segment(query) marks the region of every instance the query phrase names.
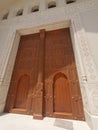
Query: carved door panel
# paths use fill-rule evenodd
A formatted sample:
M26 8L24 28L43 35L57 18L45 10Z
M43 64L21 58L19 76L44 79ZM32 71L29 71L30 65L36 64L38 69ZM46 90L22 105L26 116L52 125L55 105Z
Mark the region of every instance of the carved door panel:
M6 104L5 109L5 111L10 112L26 114L32 114L33 112L33 106L32 108L33 101L33 97L32 95L33 91L35 88L37 80L37 71L39 56L39 49L40 37L39 33L31 35L23 36L22 35L20 42L17 55L16 58L15 64L11 81L9 90Z
M69 83L67 78L63 73L59 73L54 77L53 90L53 116L57 117L68 118L72 118L72 112L71 97Z
M45 116L56 117L75 119L84 119L83 106L81 99L81 94L79 89L79 85L77 73L76 69L74 56L71 41L69 28L65 29L62 29L53 31L49 31L46 33L45 48L45 90L44 96L45 98ZM77 103L76 100L76 96L77 98Z
M29 90L30 84L29 86L30 81L28 80L30 80L28 75L23 75L19 80L17 90L15 102L14 106L15 108L19 108L26 109L27 101L25 101L29 98L27 98Z

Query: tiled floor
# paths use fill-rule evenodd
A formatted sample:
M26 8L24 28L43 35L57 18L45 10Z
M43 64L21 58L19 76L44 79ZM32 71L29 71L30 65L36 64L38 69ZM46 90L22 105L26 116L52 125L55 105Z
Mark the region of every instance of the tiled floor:
M22 115L17 114L13 114L9 113L10 114L4 114L0 116L0 130L90 130L90 129L87 124L86 122L80 121L67 120L63 119L49 118L45 118L42 120L33 120L32 116Z

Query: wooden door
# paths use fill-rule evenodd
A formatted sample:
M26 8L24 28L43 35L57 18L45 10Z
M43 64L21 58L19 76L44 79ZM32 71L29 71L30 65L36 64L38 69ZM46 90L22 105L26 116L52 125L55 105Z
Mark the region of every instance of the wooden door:
M33 114L33 106L32 108L33 103L34 103L32 94L34 89L35 89L37 81L37 77L38 73L37 71L38 65L39 56L39 52L40 34L38 33L34 34L25 36L22 36L20 42L17 55L15 64L13 72L11 81L9 90L6 104L5 109L6 112L10 112L26 114Z
M81 99L81 92L80 92L78 79L75 62L73 51L70 34L69 28L65 28L67 29L62 29L53 31L49 31L46 33L45 48L46 48L45 52L45 91L44 95L45 99L45 116L56 117L66 118L73 119L80 119L84 120L83 105Z
M52 31L48 31L42 30L38 33L21 37L20 43L13 72L9 90L6 104L5 109L6 112L10 112L26 114L31 114L37 119L42 119L44 115L45 116L52 117L66 118L73 119L78 119L83 120L84 118L83 107L81 95L76 68L72 45L71 41L69 28L65 28L67 29L61 29Z

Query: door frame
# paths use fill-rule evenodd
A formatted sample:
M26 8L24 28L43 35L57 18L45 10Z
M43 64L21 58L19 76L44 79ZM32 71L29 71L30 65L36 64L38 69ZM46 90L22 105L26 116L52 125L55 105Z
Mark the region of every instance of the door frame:
M81 76L79 72L79 68L77 66L78 66L77 64L80 64L80 68L81 66L83 70L84 69L82 65L81 64L82 59L79 60L79 63L77 63L77 59L79 59L76 54L77 49L75 43L75 35L74 37L75 33L75 29L74 24L70 21L72 20L65 20L67 21L54 22L56 23L45 25L35 27L20 29L15 31L14 34L14 39L12 36L12 40L13 42L12 47L10 52L9 63L11 62L13 63L10 70L10 77L11 77L14 66L15 61L17 52L18 50L19 43L20 41L20 37L23 35L31 34L39 32L39 30L45 29L47 31L65 28L68 28L69 26L71 38L72 41L73 51L76 62L77 72L78 74L78 79L80 79L80 75ZM11 54L12 56L14 53L13 60L12 58ZM81 89L81 83L80 85L80 91ZM83 97L83 93L81 93L82 95Z

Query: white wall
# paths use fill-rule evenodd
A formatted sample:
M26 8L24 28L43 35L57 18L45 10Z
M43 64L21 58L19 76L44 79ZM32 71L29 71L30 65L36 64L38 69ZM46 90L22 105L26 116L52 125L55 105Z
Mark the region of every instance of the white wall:
M95 64L96 72L96 77L98 77L98 8L94 8L94 9L86 11L87 12L82 12L81 14L81 18L85 32L86 36L85 36L87 40L89 49L90 51L93 62ZM96 80L92 83L91 81L88 85L89 85L88 90L86 89L89 96L89 99L92 105L91 105L93 110L94 106L97 110L98 108L98 104L95 103L98 101L98 80ZM86 114L89 124L91 124L90 119L89 121L90 117L92 122L93 122L92 124L92 128L95 130L97 130L98 129L97 126L98 119L93 115L97 115L96 110L93 111L95 111L91 116L89 112L86 113ZM91 64L88 64L89 68L89 72L90 70L92 73L92 68ZM93 99L93 103L95 104L92 104L92 100L90 99ZM90 88L91 90L93 86L93 90L90 91ZM92 77L93 78L94 78L93 74Z
M87 34L87 39L89 43L89 47L91 52L91 54L93 57L95 63L97 67L97 71L98 69L98 9L94 9L83 13L81 13L81 16L84 27Z

